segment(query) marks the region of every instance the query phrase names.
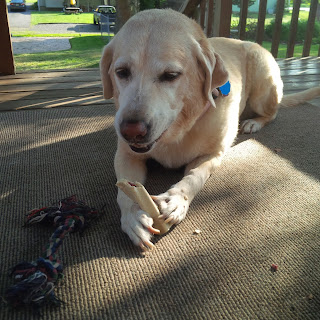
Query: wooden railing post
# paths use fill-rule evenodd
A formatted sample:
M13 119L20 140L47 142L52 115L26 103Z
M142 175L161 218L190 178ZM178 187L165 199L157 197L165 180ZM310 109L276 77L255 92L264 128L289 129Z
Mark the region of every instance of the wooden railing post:
M215 2L214 17L214 25L213 36L227 37L228 39L230 36L230 27L231 23L232 7L232 0L216 0Z
M8 21L7 6L6 1L0 0L0 42L1 46L0 55L0 74L10 75L15 73L15 68L13 54L9 25Z
M197 10L200 12L200 24L204 31L208 37L230 37L230 30L232 10L232 0L186 0L179 11L192 18ZM279 49L283 17L286 0L277 0L276 13L272 38L271 51L272 55L277 58ZM309 56L312 42L312 39L317 12L320 8L319 0L311 0L307 29L303 49L303 57ZM290 31L287 47L286 58L293 57L296 38L298 27L298 23L300 8L302 0L294 0L291 20ZM265 30L265 22L268 0L259 0L259 10L257 26L256 42L262 46ZM239 39L245 40L246 36L246 30L249 0L240 0L240 7L239 32ZM320 57L320 45L318 55ZM197 9L200 4L200 10Z
M273 33L271 51L272 55L276 58L277 58L279 45L280 43L280 39L282 24L283 15L284 11L285 0L277 0L276 15Z
M259 9L258 21L256 38L256 42L261 45L262 45L264 34L265 20L266 14L267 0L260 0Z
M207 30L207 37L212 37L213 35L213 23L214 19L213 18L215 13L214 12L214 0L208 0L208 13Z
M181 7L179 11L184 14L188 16L188 17L192 17L197 7L200 3L201 0L185 0Z
M304 57L309 56L310 52L314 27L317 9L318 4L318 0L311 0L311 3L310 8L308 21L306 33L304 45L303 52L302 56Z
M206 0L201 0L200 5L200 25L202 29L205 29L205 25L206 9Z
M298 21L300 8L301 4L301 0L295 0L293 4L293 9L291 22L290 29L289 41L288 41L286 57L288 58L293 57L296 37L298 26Z
M248 12L248 8L249 0L241 0L240 4L240 10L239 29L239 38L240 40L244 40L245 38L246 28L247 16Z

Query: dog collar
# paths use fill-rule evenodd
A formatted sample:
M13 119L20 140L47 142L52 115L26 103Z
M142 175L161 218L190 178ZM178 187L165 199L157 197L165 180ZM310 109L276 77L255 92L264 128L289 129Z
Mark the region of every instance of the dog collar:
M213 98L214 99L218 98L218 95L216 93L218 92L219 95L219 92L222 96L223 97L228 96L231 90L231 85L229 81L228 80L225 84L215 89L212 94Z
M228 80L225 84L217 88L213 89L212 94L213 99L217 99L219 95L219 94L223 96L222 97L228 96L231 90L231 85L229 81ZM208 101L205 106L203 111L199 118L199 119L202 118L205 113L206 113L210 106L211 105L209 101Z

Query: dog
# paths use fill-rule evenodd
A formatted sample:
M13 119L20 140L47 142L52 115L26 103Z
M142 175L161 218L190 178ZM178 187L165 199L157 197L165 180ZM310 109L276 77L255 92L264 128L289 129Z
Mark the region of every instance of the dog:
M238 133L255 133L275 118L281 105L292 106L314 98L320 95L320 86L295 94L283 96L283 86L278 65L272 55L258 44L227 38L207 38L200 27L194 20L170 9L153 9L138 13L127 22L104 49L100 64L104 98L109 99L113 97L116 105L115 125L118 141L114 164L117 178L144 183L147 175L146 160L152 158L167 168L177 168L185 166L185 176L166 192L152 198L157 204L161 213L160 218L169 223L178 224L184 219L192 200L202 188L209 176L217 170L225 153L233 144ZM154 247L150 237L160 232L153 227L153 220L126 196L123 192L119 190L117 200L121 210L121 227L134 243L144 249ZM239 127L240 115L254 113L253 117L242 121Z

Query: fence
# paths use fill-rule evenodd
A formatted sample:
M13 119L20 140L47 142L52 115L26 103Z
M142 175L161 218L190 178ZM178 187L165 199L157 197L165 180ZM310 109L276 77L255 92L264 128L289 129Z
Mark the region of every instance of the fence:
M209 37L216 36L230 37L232 9L232 0L186 0L182 6L180 11L188 16L196 19ZM285 5L285 0L277 0L273 35L272 36L271 52L275 58L278 56L278 51L280 43L280 36ZM309 56L317 11L318 0L311 0L307 27L303 44L303 57ZM294 48L296 43L296 38L301 0L294 0L291 21L286 57L293 57ZM267 0L260 0L256 34L255 39L257 43L261 44L264 38ZM240 10L238 34L239 39L246 40L246 31L249 2L249 0L241 0L240 5ZM319 47L318 56L320 56L320 45Z
M114 13L113 15L101 15L100 19L100 25L101 37L107 41L108 42L110 41L110 37L113 36L114 32L116 17Z

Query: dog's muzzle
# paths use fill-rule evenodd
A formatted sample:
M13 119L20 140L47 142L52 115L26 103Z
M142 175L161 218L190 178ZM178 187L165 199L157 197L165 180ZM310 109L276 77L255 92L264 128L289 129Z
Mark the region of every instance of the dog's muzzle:
M130 120L128 121L122 121L120 128L120 132L121 136L125 139L132 151L139 153L145 153L151 150L154 145L160 140L167 130L164 130L160 136L156 139L152 140L150 139L151 135L151 124L148 124L143 121L136 121Z
M120 125L120 133L125 140L126 140L130 147L134 152L140 153L144 153L150 151L152 147L155 142L149 143L148 142L149 139L150 125L143 121L129 120L124 120Z

